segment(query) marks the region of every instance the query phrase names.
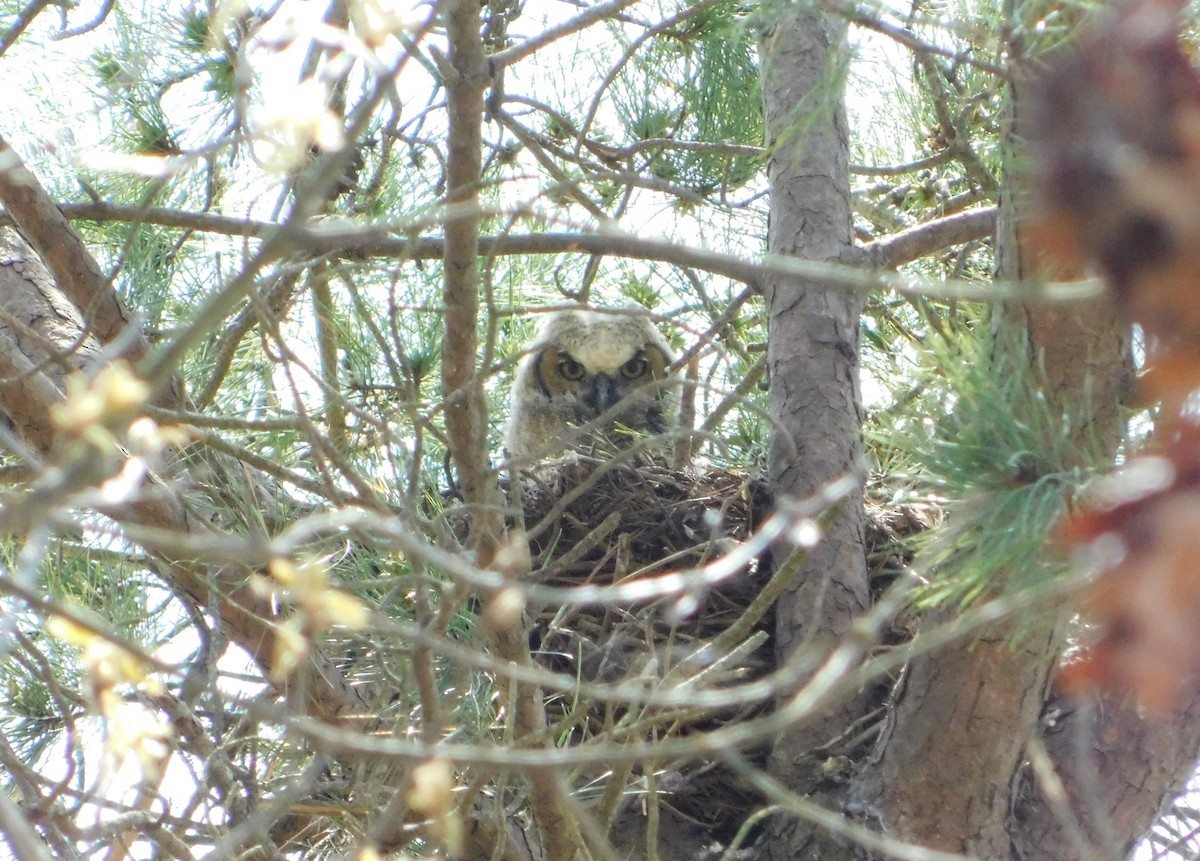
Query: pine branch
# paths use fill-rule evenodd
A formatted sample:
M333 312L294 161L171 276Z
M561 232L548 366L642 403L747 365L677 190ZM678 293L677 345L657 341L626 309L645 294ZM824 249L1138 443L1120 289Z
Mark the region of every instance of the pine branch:
M812 279L846 291L861 293L891 291L899 295L984 302L1012 299L1038 304L1090 302L1101 293L1099 284L1092 281L1045 285L1035 293L1027 286L1010 281L985 285L969 282L918 283L879 271L911 261L919 247L935 249L988 236L995 216L990 207L924 224L854 250L855 256L865 252L876 271L849 267L842 264L772 255L760 260L609 230L597 232L557 232L480 236L477 247L481 256L585 253L659 262L730 278L760 289L765 278L775 275L801 280ZM331 254L356 259L383 257L395 260L436 260L445 258L445 240L438 236L396 238L397 227L324 224L296 230L297 240L313 255ZM111 204L63 204L62 209L72 219L103 221L141 221L165 226L249 238L264 238L279 227L274 223L158 208L143 208Z
M892 270L902 265L936 253L941 250L992 235L995 230L997 214L996 205L964 212L927 222L870 243L862 247L862 251L871 264L879 269Z
M89 326L106 345L121 341L121 355L134 362L148 353L149 343L133 322L133 315L101 272L98 264L42 186L4 139L0 136L0 200L25 239L46 264L60 288L84 314ZM161 406L168 406L178 402L178 392Z

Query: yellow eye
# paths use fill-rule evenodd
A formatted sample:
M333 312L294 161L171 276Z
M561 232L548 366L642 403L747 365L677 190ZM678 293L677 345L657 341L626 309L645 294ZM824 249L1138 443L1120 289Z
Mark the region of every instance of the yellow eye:
M568 381L572 382L576 382L582 379L585 374L585 369L583 365L569 356L563 356L558 363L557 368L562 377Z
M649 364L646 358L640 355L625 363L621 368L621 374L628 379L636 379L645 375L649 368Z

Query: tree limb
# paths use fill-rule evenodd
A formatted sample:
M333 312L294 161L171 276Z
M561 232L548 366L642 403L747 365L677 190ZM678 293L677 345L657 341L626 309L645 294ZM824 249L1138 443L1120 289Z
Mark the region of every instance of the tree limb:
M6 32L0 38L0 57L10 48L33 21L41 11L52 4L52 0L32 0L29 4L18 14Z
M924 223L864 245L861 250L872 266L884 270L893 270L902 265L951 247L990 236L996 230L997 206L989 206L956 214Z
M134 362L149 352L149 343L133 322L133 315L101 272L99 266L60 210L4 139L0 136L0 200L22 234L49 269L59 287L83 313L88 325L105 344L121 341L121 355Z
M765 278L775 275L793 279L819 279L838 289L862 293L886 289L904 295L986 302L1013 297L1032 303L1092 301L1099 293L1099 285L1091 282L1044 286L1036 293L1020 284L999 282L989 285L950 281L923 285L878 271L910 262L920 247L928 251L988 236L994 215L986 208L929 222L851 251L851 257L869 252L865 262L876 269L854 268L838 263L776 255L757 260L611 230L592 232L558 232L480 236L478 248L480 255L587 253L653 261L716 274L760 289ZM436 260L445 258L445 239L437 236L397 238L398 228L361 226L330 221L298 230L298 240L312 254L359 258L386 258L402 260ZM209 214L185 213L163 208L144 209L114 204L63 204L63 210L72 218L101 221L141 220L159 225L245 237L262 237L277 228L276 224Z
M449 117L443 287L444 325L441 374L447 441L457 470L463 498L471 506L470 541L480 568L494 567L500 547L503 506L488 456L487 402L477 365L480 295L479 191L482 156L483 95L489 80L489 68L482 41L480 5L476 0L452 0L444 5L449 46L446 87ZM583 844L552 772L530 768L530 803L534 822L550 859L570 861ZM541 691L535 686L513 685L510 692L517 739L539 740L547 724ZM519 619L491 630L493 646L502 657L522 667L531 665L527 632Z

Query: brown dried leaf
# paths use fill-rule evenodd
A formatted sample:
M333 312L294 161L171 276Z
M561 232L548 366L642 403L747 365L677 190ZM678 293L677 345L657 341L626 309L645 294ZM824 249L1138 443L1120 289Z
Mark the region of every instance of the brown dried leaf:
M1035 244L1058 260L1076 263L1080 257L1100 265L1125 315L1145 329L1154 363L1179 351L1181 359L1151 385L1173 408L1200 383L1200 236L1200 75L1190 62L1180 39L1180 0L1134 0L1084 37L1072 53L1052 61L1037 85L1038 94L1030 125L1044 212L1037 225Z
M1105 484L1102 501L1072 516L1062 529L1063 539L1100 572L1082 596L1081 609L1096 635L1080 658L1065 667L1060 678L1066 688L1097 688L1113 693L1135 695L1149 711L1162 713L1177 697L1184 681L1200 673L1200 519L1200 427L1185 425L1163 454L1140 458Z

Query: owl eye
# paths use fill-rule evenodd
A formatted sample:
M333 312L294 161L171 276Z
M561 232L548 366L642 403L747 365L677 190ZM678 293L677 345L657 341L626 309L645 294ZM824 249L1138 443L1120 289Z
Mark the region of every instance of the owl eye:
M585 368L581 363L568 356L564 356L558 363L557 368L562 377L568 381L572 382L576 382L582 379L585 374Z
M637 356L624 364L621 368L621 374L628 379L636 379L645 375L649 367L649 363L645 357Z

